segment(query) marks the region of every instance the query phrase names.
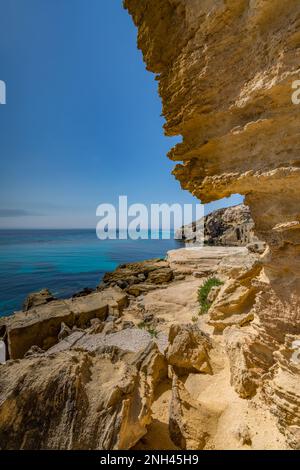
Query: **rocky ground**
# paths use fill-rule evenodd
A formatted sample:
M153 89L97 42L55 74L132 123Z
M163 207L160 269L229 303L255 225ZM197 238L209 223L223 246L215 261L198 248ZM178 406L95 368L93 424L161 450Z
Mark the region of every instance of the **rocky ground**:
M242 340L254 334L255 313L253 307L257 289L251 283L260 270L260 254L249 252L245 247L182 248L169 252L166 260L158 259L124 265L104 277L104 281L95 292L85 291L69 300L55 300L48 291L32 295L25 302L24 311L1 320L0 331L6 338L8 361L0 367L0 449L130 449L285 449L295 447L298 417L295 405L298 397L287 347L282 352L272 371L260 380L249 375L251 368L258 372L251 362ZM199 313L198 289L211 277L218 278L221 284L210 291L208 311ZM289 391L280 382L282 374L289 374ZM291 427L288 413L292 409L295 417ZM280 414L274 405L274 400L280 400ZM285 367L279 366L285 359Z

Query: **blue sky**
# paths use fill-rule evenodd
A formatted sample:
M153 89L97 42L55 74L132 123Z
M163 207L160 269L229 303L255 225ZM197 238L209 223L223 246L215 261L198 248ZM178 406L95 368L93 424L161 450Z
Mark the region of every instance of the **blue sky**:
M119 195L127 195L130 203L185 203L197 202L189 193L180 189L180 185L171 174L174 163L167 159L166 153L178 140L165 137L162 128L161 105L154 76L145 70L141 54L136 47L136 31L120 0L0 0L0 79L7 83L7 105L0 105L0 227L34 228L95 227L97 220L95 216L96 207L101 203L116 204ZM207 206L207 210L240 202L239 196Z

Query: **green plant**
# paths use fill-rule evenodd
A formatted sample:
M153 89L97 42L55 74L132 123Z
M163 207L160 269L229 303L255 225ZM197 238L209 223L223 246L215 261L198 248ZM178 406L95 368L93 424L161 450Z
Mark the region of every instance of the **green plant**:
M136 326L141 329L145 329L153 338L157 338L158 334L158 331L153 327L149 325L148 325L143 321Z
M157 338L158 334L158 331L154 328L149 326L148 328L147 326L147 330L149 334L150 334L152 338Z
M199 314L203 314L207 313L212 303L208 301L208 297L210 292L213 287L217 286L221 286L223 283L221 280L215 277L210 277L212 278L207 279L203 285L199 288L198 293L198 300L200 305L200 309Z

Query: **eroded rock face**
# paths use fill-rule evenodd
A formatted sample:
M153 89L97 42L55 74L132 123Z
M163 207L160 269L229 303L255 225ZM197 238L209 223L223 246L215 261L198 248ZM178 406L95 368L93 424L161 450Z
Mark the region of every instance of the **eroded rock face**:
M181 380L174 374L172 386L172 398L170 408L169 428L170 436L175 445L181 449L196 450L202 450L216 425L217 415L213 413L191 397Z
M211 372L211 368L209 358L209 351L212 346L210 338L199 329L196 325L186 324L178 324L176 325L172 325L169 332L169 346L166 355L169 364L173 367L177 374L181 375L191 372Z
M151 422L151 409L155 385L166 375L166 362L153 343L143 353L136 355L126 355L116 348L109 350L102 354L95 354L79 351L65 351L50 356L36 355L21 361L12 361L4 365L0 365L0 449L103 449L107 450L130 449L146 432L146 426Z
M138 45L142 50L148 70L156 73L163 104L163 113L166 119L165 131L168 136L182 135L183 141L170 151L169 157L178 163L173 173L184 188L206 203L237 193L244 195L255 225L255 235L269 246L262 257L263 266L260 274L252 278L257 288L252 308L253 319L253 335L246 341L249 358L254 370L260 370L261 379L277 361L275 352L283 345L287 334L300 335L300 219L300 173L298 132L300 120L299 108L291 102L292 82L299 78L299 63L300 47L299 32L300 5L298 1L234 0L209 0L201 2L196 0L125 0L125 5L138 28ZM300 406L297 397L295 406Z
M287 435L290 445L296 449L300 449L300 387L299 383L300 367L300 336L287 335L285 343L275 354L277 361L275 366L271 371L264 386L264 391L268 403L279 420L279 424L283 432Z

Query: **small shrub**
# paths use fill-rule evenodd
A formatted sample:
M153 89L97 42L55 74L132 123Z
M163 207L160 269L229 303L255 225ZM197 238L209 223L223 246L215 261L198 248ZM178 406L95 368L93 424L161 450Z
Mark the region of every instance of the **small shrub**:
M216 286L220 286L224 283L222 281L215 277L210 277L212 278L207 279L203 285L199 288L198 295L198 300L200 305L200 309L199 314L203 314L207 313L211 305L211 304L208 300L208 296L212 288Z
M138 325L137 324L138 328L146 330L151 336L153 338L157 338L158 334L158 332L155 328L151 326L146 324L146 323L142 321Z
M152 338L157 338L158 334L158 332L155 328L151 327L148 327L147 330L149 334L150 334Z

